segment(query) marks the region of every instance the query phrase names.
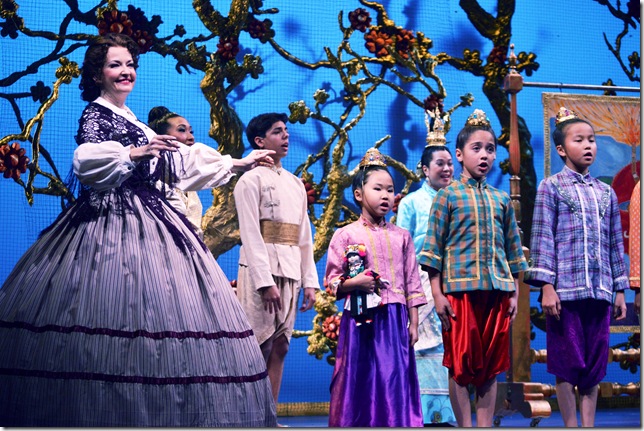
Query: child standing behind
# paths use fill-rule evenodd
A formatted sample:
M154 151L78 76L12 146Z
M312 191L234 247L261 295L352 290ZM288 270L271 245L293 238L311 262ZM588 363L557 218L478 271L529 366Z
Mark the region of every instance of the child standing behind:
M425 425L440 426L456 420L450 402L448 390L449 375L446 368L442 365L443 355L443 345L440 322L434 306L430 283L427 273L419 266L420 278L428 303L419 308L419 339L415 346L416 358L424 420ZM415 251L418 259L427 231L428 222L432 214L431 207L437 192L452 183L454 170L451 153L446 145L443 122L438 111L434 115L426 112L426 123L429 131L426 140L427 144L423 151L418 167L424 180L420 188L404 197L400 202L396 218L396 224L410 231L414 241ZM432 122L428 121L431 115Z
M609 343L610 308L615 295L614 315L619 320L626 316L624 290L629 287L623 256L622 232L617 198L612 188L590 175L589 168L595 159L597 149L593 127L575 113L562 107L557 114L553 139L558 153L565 163L562 171L542 181L538 188L534 210L531 244L531 268L524 274L526 283L540 287L542 308L546 315L547 371L556 376L557 401L566 427L577 427L575 386L579 393L580 403L579 407L582 427L593 427L599 384L606 374Z
M359 220L335 231L329 246L326 270L326 277L335 295L340 299L359 289L369 294L379 290L383 302L373 310L372 322L359 325L349 311L343 313L340 325L335 365L331 382L331 393L329 427L423 427L423 420L413 346L418 338L418 306L426 303L418 273L413 241L409 232L385 221L385 217L394 204L394 184L383 157L376 148L371 148L360 163L360 169L354 178L352 187L354 200L362 211ZM344 254L353 247L364 247L365 270L350 278L346 277L349 268Z
M509 195L486 184L486 176L495 161L497 142L496 137L484 112L476 109L457 136L456 157L463 167L460 179L437 192L432 208L433 216L430 220L419 262L429 275L435 307L441 321L445 354L442 364L449 369L449 394L459 427L472 427L472 422L468 385L472 384L476 389L476 417L478 427L491 427L494 414L497 388L496 376L509 368L509 328L517 313L518 289L518 274L528 267L521 245L520 234Z

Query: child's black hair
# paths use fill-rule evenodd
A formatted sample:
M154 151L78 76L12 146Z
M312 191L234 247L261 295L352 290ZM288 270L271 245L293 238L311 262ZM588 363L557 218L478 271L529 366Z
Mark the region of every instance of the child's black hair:
M360 169L356 174L353 179L352 186L352 191L354 203L361 209L360 203L356 200L354 191L359 189L361 190L371 174L376 171L384 171L388 173L392 178L391 174L388 169L384 166L374 165L370 165Z
M562 122L556 125L552 133L553 141L555 148L560 147L565 148L565 140L568 128L573 124L579 123L583 123L587 124L592 128L594 133L594 128L591 123L586 120L579 118L573 118ZM566 157L560 155L560 157L565 163Z
M287 124L288 120L288 116L283 113L264 113L252 118L248 124L246 130L247 139L253 149L257 149L261 148L255 143L255 137L265 137L268 130L277 122L281 121Z
M471 135L478 131L486 131L492 134L494 140L495 148L498 146L498 141L495 133L491 126L481 125L465 125L458 135L456 141L456 148L462 151L464 147Z

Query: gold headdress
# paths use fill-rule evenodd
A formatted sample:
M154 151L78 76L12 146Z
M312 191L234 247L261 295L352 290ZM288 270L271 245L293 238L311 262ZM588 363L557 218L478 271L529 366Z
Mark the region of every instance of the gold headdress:
M373 148L368 149L365 155L360 162L359 165L360 168L364 168L368 166L378 166L387 167L387 165L384 157L375 147L371 147Z
M426 139L426 146L430 146L439 145L443 146L446 145L445 130L445 124L442 118L441 118L439 110L437 106L433 112L429 110L425 110L425 123L428 131ZM434 120L430 122L430 116Z
M491 127L491 124L489 120L484 111L479 109L475 109L473 113L468 117L466 121L465 126L482 127Z
M566 121L579 118L578 114L574 111L566 108L562 106L557 113L555 119L555 125L558 125L563 122Z

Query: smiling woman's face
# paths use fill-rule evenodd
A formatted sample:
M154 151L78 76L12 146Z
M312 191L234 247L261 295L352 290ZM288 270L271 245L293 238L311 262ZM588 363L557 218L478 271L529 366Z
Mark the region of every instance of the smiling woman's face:
M102 88L101 95L108 100L124 100L133 89L136 78L136 65L128 49L124 47L110 47L107 52L105 64L102 69L102 76L97 82Z

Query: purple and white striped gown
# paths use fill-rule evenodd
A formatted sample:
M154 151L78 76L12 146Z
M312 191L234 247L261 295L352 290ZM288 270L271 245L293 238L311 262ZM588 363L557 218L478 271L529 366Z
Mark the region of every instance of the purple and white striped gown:
M147 144L150 130L121 114L103 101L89 104L81 117L77 141L80 145L75 155L74 168L84 186L77 201L49 227L19 261L0 290L0 426L111 427L263 427L276 425L276 411L260 347L225 275L209 251L188 226L186 219L171 208L154 185L160 176L151 162L131 163L127 146ZM205 188L228 181L230 168L223 174L193 182ZM190 172L190 161L188 157L178 172ZM232 162L219 154L220 164L232 167Z

